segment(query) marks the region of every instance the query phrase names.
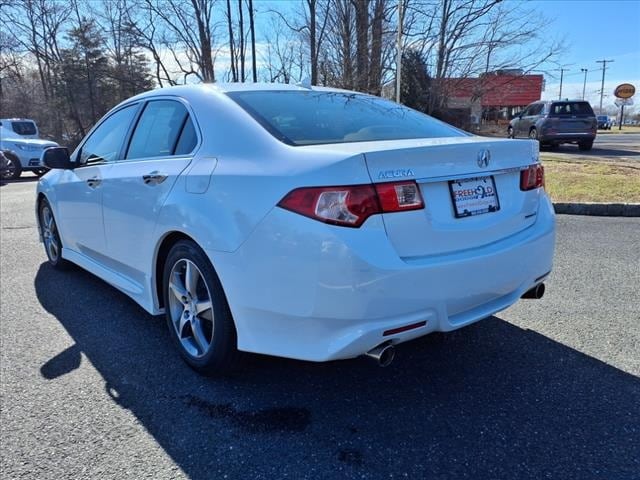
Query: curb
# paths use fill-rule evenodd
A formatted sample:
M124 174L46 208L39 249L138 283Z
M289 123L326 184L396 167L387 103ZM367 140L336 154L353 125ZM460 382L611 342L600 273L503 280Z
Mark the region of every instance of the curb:
M556 214L584 215L597 216L628 217L640 217L640 203L553 203Z

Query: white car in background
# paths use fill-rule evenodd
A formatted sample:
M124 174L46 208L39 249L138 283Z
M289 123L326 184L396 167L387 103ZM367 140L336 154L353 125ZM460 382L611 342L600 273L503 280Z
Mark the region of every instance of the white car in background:
M11 170L3 174L3 178L18 179L23 171L31 171L40 176L46 173L47 169L41 165L40 160L41 155L44 149L59 146L56 142L40 139L37 124L31 119L7 118L5 119L0 119L0 150L3 150L11 160L12 164Z
M536 141L476 137L398 104L364 94L333 89L285 85L235 84L186 86L155 90L129 99L107 113L70 156L64 147L46 150L43 161L54 170L39 181L36 205L40 232L50 264L58 269L70 261L88 270L130 296L152 315L164 314L174 342L189 365L204 373L222 372L236 365L238 350L315 361L353 358L366 353L384 365L392 360L395 345L435 331L452 331L497 313L523 297L540 298L552 266L556 217L546 192Z

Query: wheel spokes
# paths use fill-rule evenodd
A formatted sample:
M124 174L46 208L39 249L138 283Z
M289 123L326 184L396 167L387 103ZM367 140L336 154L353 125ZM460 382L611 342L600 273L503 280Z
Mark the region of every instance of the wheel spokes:
M198 281L200 277L199 272L197 268L192 262L187 260L185 270L185 277L184 284L188 293L195 297L197 290Z
M199 300L194 303L195 309L195 315L199 315L203 314L212 309L212 303L210 299L206 299L208 300Z
M175 262L169 276L169 296L167 308L177 336L185 351L190 355L196 357L201 357L207 353L211 347L213 337L214 317L212 298L203 276L197 265L189 259L182 259Z
M197 345L199 349L201 354L203 354L207 351L209 347L209 343L203 330L201 322L197 317L193 317L191 324L191 328L194 340Z
M179 272L173 270L169 284L169 290L173 293L175 297L180 303L184 303L186 301L187 293L184 283L180 277Z

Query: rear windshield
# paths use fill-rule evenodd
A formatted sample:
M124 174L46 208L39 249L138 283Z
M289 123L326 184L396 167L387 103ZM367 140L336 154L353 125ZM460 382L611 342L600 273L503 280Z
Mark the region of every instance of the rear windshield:
M608 120L608 116L604 116L600 115L601 116L597 116L597 119L600 120Z
M228 95L274 136L285 143L296 146L338 143L425 138L465 136L465 133L433 118L398 104L368 95L336 92L300 91L248 91L246 92L229 92Z
M560 116L569 115L573 116L578 115L583 115L594 116L594 113L589 103L587 102L556 102L551 105L550 111L550 115Z
M36 135L36 127L33 122L23 121L11 121L12 129L16 134L21 135Z

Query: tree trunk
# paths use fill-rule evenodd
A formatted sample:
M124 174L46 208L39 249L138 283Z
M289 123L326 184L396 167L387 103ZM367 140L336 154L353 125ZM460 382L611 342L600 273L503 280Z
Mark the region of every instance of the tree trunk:
M242 0L238 0L239 24L239 49L240 71L240 81L243 82L245 81L245 51L244 34L243 11L242 4Z
M368 79L368 92L378 96L381 91L381 83L382 71L381 67L382 59L382 44L384 8L384 0L375 0L371 29L371 54Z
M317 83L318 51L317 52L316 14L317 0L307 0L309 11L309 39L310 59L311 81L311 85L316 85Z
M352 0L355 9L356 21L356 90L363 92L367 90L368 83L367 78L369 72L368 31L368 0Z
M257 68L256 53L255 36L254 13L253 4L253 0L248 0L250 25L251 44L252 64L252 74L253 82L256 83L257 81Z
M226 0L227 12L227 19L229 40L230 60L231 68L232 82L238 82L238 77L236 67L235 58L234 37L233 28L231 8L230 0Z

